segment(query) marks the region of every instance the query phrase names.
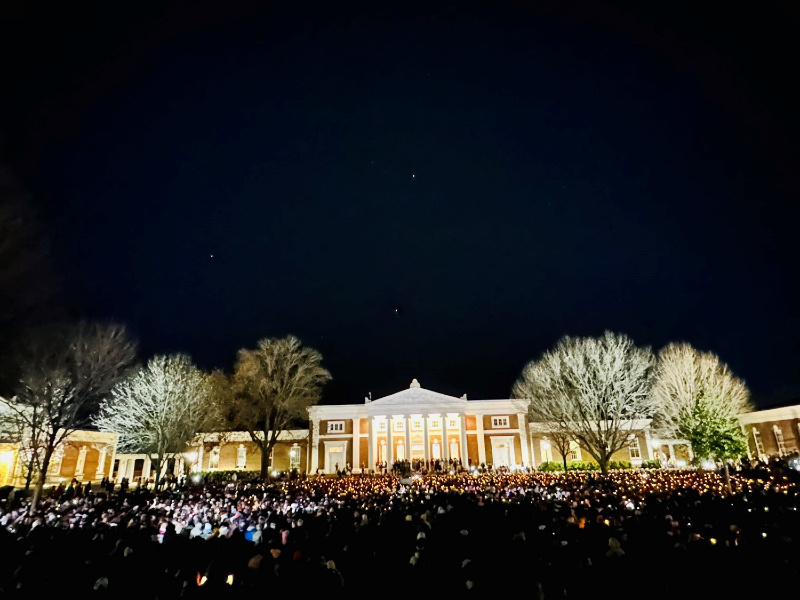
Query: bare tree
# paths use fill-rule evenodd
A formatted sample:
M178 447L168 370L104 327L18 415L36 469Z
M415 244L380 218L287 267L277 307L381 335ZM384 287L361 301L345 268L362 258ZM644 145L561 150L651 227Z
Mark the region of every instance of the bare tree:
M564 338L540 359L525 366L513 389L514 397L527 398L531 401L530 413L533 420L545 423L564 438L577 440L598 463L602 472L607 472L609 463L614 453L627 446L630 435L641 429L641 420L652 415L652 404L650 390L655 359L649 348L637 348L627 336L607 332L600 338Z
M240 349L231 382L230 392L225 396L225 410L230 428L240 428L246 430L261 452L261 476L267 478L270 455L281 431L289 428L299 420L307 418L307 408L320 400L322 386L331 379L330 373L321 366L322 356L318 351L304 346L294 335L279 339L261 339L254 350Z
M144 453L151 457L156 471L156 484L158 484L165 461L185 452L188 442L202 429L216 421L216 407L213 402L211 377L197 368L187 355L157 356L115 386L110 395L102 404L93 422L100 430L119 433L118 448L124 452Z
M21 470L25 480L24 490L30 489L32 479L38 472L41 465L42 449L45 444L45 440L43 424L43 411L37 406L24 407L24 418L19 412L16 398L6 399L0 396L0 440L17 444L21 462Z
M51 326L34 332L20 349L22 355L20 375L16 398L5 403L6 408L42 442L37 452L42 454L33 500L35 506L42 492L54 451L65 438L76 430L90 425L92 411L129 367L135 358L136 346L128 337L124 327L117 325L80 323L72 325Z
M685 438L691 442L695 456L699 459L713 458L724 462L729 487L727 460L739 457L747 449L738 421L738 415L753 410L746 384L734 375L726 364L722 363L718 356L709 352L701 352L685 343L667 345L659 354L657 372L652 392L653 399L657 407L654 420L654 427L661 436Z

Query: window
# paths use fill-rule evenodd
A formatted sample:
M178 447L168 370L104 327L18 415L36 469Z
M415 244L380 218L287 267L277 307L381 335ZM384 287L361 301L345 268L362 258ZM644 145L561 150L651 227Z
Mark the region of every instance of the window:
M754 427L752 430L756 454L760 456L764 455L764 449L763 444L761 438L760 432Z
M393 430L401 432L405 431L405 423L403 419L393 420Z
M209 458L208 469L216 469L219 467L220 451L220 446L216 446L212 448L209 454Z
M447 422L447 425L449 429L458 429L458 419L456 418L449 418Z
M295 443L290 449L289 457L290 461L290 469L300 469L301 451L300 447Z
M240 443L237 449L237 454L236 469L245 469L246 466L247 451L245 445Z
M438 440L435 440L432 444L432 457L430 457L434 460L438 460L441 459L441 448Z
M569 461L576 461L581 460L580 446L577 442L571 441L569 445L569 449L568 458Z
M405 455L405 447L404 442L401 438L397 443L396 452L396 460L405 460L406 456Z
M344 421L329 421L327 431L329 433L341 433L345 431L345 425Z
M631 436L629 439L629 451L631 460L636 460L641 459L641 452L639 440L637 436Z
M498 416L496 417L492 417L492 428L509 428L509 416Z
M387 429L387 422L385 419L381 419L376 421L378 431L385 432Z
M430 422L430 429L432 430L441 429L441 423L440 419L431 419Z
M773 429L777 444L779 456L784 456L786 453L786 448L784 439L783 434L780 428L774 424Z
M450 457L452 458L456 458L460 457L459 446L458 442L456 438L451 438L449 447Z
M414 431L422 431L423 427L422 420L420 419L413 419L411 422L411 430Z

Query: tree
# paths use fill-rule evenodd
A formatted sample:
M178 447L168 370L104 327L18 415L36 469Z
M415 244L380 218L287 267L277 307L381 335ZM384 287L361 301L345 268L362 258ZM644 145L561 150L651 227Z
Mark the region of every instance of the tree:
M198 369L187 355L157 356L115 386L110 395L102 404L93 422L100 430L119 433L118 448L124 452L148 454L156 469L156 484L158 485L165 461L185 452L188 443L203 427L215 422L216 407L212 403L212 392L210 376Z
M565 337L539 360L526 365L513 389L515 397L529 399L532 419L545 423L563 438L577 440L598 463L602 472L606 474L612 455L628 445L630 436L641 429L641 420L649 417L653 411L650 390L655 359L650 348L637 348L627 336L607 332L600 338L579 338Z
M34 507L42 492L53 453L60 443L74 431L91 424L91 413L124 374L135 358L136 346L129 338L123 325L82 323L52 326L35 330L20 347L21 367L16 397L4 402L5 409L23 424L40 446L34 450L34 454L41 455L33 501Z
M730 484L727 461L741 457L747 450L746 441L738 423L738 415L752 410L748 389L714 353L702 352L685 343L667 345L659 354L657 372L652 392L657 409L654 420L654 425L658 433L664 437L680 437L690 441L696 460L711 459L723 461L729 488Z
M322 386L331 379L330 373L321 366L322 356L318 351L304 346L294 335L279 339L260 339L255 350L245 349L240 350L231 380L229 393L222 396L225 400L225 414L231 428L246 430L261 452L261 476L266 479L269 469L269 458L281 431L290 428L296 421L307 418L307 408L320 400Z

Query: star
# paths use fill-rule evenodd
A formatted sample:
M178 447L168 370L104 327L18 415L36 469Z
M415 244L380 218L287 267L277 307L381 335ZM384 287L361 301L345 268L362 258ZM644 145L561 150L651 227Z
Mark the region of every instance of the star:
M210 254L210 258L214 258L214 255L212 254Z

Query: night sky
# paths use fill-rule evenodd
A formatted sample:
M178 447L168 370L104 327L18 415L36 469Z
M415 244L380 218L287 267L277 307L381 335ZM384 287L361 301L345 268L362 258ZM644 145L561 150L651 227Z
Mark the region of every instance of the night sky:
M610 328L656 349L674 340L717 352L750 386L761 406L800 396L800 334L796 203L798 196L796 18L777 4L750 5L747 13L700 12L693 4L670 3L646 13L611 4L495 2L390 10L377 1L352 10L339 2L285 9L204 1L144 4L123 13L114 2L44 14L20 3L3 22L2 157L32 194L52 244L65 305L74 316L120 320L139 338L143 359L156 353L187 352L202 366L231 369L238 348L253 347L258 339L292 333L321 352L333 376L323 403L360 402L406 388L415 376L425 388L475 398L505 398L524 364L552 347L562 335L597 335Z

